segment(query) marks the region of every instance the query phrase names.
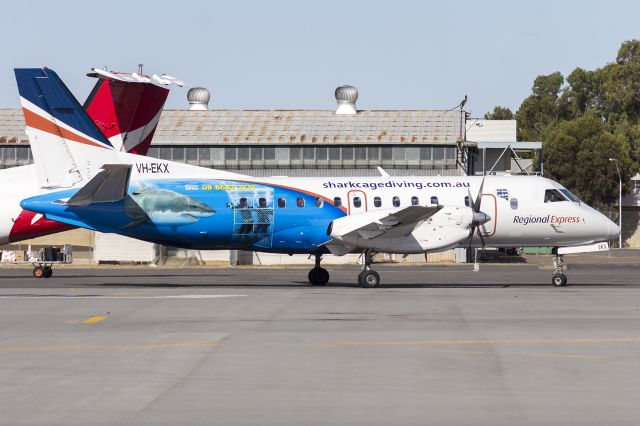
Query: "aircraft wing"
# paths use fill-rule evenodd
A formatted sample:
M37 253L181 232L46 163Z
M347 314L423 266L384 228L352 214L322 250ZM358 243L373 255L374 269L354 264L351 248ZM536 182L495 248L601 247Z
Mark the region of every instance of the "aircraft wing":
M443 206L438 205L434 206L411 206L395 211L383 213L377 216L371 215L379 212L374 212L352 215L336 219L333 223L331 234L332 237L344 240L350 240L358 237L366 239L373 239L382 236L386 238L399 237L405 236L411 233L413 229L443 208Z
M131 165L119 164L106 164L102 166L102 170L95 175L91 180L65 203L70 206L86 206L94 203L119 201L126 198L131 170Z

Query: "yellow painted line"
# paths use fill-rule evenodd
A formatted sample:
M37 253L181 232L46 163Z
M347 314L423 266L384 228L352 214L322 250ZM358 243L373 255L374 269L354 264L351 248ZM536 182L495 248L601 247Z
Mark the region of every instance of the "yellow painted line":
M524 345L547 344L640 344L640 338L569 338L565 339L436 339L414 340L363 340L341 341L325 341L300 344L306 346L315 346L332 348L337 347L360 346L392 346L449 345Z
M214 341L179 341L177 342L168 342L137 344L88 344L66 345L29 346L13 347L0 347L0 353L7 352L36 352L59 351L105 350L150 349L183 348L211 348L219 346L221 343Z
M84 321L81 322L84 324L93 324L104 320L108 318L108 316L103 316L97 315L99 316L93 316Z
M597 359L599 360L607 358L605 356L587 355L562 354L552 353L541 353L539 354L533 354L533 356L540 357L552 357L556 358L579 359Z
M458 350L436 349L419 349L419 352L436 353L443 353L464 354L469 354L486 355L487 353L488 352L480 351L472 351Z

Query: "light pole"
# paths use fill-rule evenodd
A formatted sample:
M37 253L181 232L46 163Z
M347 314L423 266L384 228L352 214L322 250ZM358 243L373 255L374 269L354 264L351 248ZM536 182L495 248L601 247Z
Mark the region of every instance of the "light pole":
M619 225L620 229L619 240L619 248L622 248L622 208L621 204L622 198L622 182L620 170L618 164L618 162L616 158L609 158L609 162L610 161L615 163L619 179Z

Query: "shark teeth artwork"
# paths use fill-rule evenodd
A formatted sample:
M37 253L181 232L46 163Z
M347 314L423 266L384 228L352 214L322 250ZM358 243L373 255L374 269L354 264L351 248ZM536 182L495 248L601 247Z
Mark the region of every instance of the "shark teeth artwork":
M209 217L215 214L215 210L199 200L195 198L181 194L175 191L166 189L142 187L132 192L125 200L124 208L127 215L132 221L121 229L129 229L150 222L156 225L166 225L173 226L193 224L201 218Z

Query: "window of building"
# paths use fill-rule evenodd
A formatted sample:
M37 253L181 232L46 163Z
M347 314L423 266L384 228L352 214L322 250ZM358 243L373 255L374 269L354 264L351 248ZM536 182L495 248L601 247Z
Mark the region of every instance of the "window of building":
M24 163L28 162L29 160L30 149L29 147L19 146L20 147L16 147L16 157L17 161Z
M384 161L389 161L393 159L393 148L391 147L386 147L386 146L381 148L381 153L383 162Z
M187 162L195 163L198 159L198 148L194 147L187 147L185 150L185 157Z
M340 207L342 206L342 202L340 197L335 197L334 200L334 206L336 207Z
M262 161L263 159L263 148L261 147L252 147L250 148L251 160L256 161Z
M380 197L376 196L375 198L374 196L374 206L378 208L381 207L382 202Z
M362 204L361 199L360 197L354 197L353 200L353 206L356 208L360 208Z
M316 160L321 161L327 161L328 149L327 147L316 147Z
M411 204L412 206L416 206L419 205L419 198L416 196L412 196L411 199Z
M286 206L286 199L283 197L279 197L278 199L278 203L277 203L279 208L285 208Z
M454 160L456 159L457 149L455 148L445 148L445 156L446 160Z
M434 196L433 195L430 199L430 203L433 205L438 205L438 197Z
M379 147L368 147L367 149L367 153L369 161L379 161L380 157L380 151Z
M223 162L225 153L223 147L212 147L211 150L211 160L215 162Z
M342 157L343 161L352 161L354 157L354 148L352 147L342 147Z
M398 196L394 196L392 200L393 206L394 207L399 207L401 203L400 202L400 198Z
M209 162L211 158L211 149L208 147L201 147L199 148L198 149L198 153L199 161L202 162Z
M159 148L154 147L150 147L148 151L147 156L155 158L159 158ZM2 158L1 151L0 153L0 158Z
M405 157L406 152L404 147L393 147L393 151L392 156L394 161L405 161L406 159L406 155Z
M265 161L271 161L275 160L275 147L271 146L267 146L263 147L263 157Z
M315 200L315 206L319 208L322 208L324 204L324 200L320 197L316 197Z
M290 152L290 161L300 161L301 159L302 152L302 148L300 147L291 147L289 148Z
M184 161L185 157L185 148L183 147L173 147L172 149L173 161Z
M236 161L237 159L237 151L236 147L225 147L224 150L224 157L225 161Z
M285 147L276 147L275 150L275 157L277 161L283 161L281 162L289 161L289 152L290 154L289 148Z
M355 161L359 161L362 162L366 161L367 158L366 153L366 148L364 147L355 147L354 150L354 155Z
M296 204L298 208L303 208L305 206L305 202L304 198L300 197L298 197L296 201Z
M511 209L515 210L518 209L518 200L515 198L511 198L510 201L510 205Z
M420 150L420 159L423 160L431 160L432 156L432 148L430 147L421 147Z
M567 200L558 189L548 189L546 190L545 191L545 196L544 201L545 203L567 201Z
M442 147L433 147L432 150L432 158L437 161L444 160L444 148Z
M313 147L304 147L302 153L303 151L303 159L306 160L311 160L311 161L315 159L315 151L314 153L315 148Z
M238 160L241 161L249 161L250 159L250 148L248 147L239 147L237 148L238 152Z
M160 148L159 149L159 156L158 158L166 160L171 160L172 158L172 152L170 147L162 147Z
M340 160L340 152L341 152L339 147L330 147L329 150L329 160Z

